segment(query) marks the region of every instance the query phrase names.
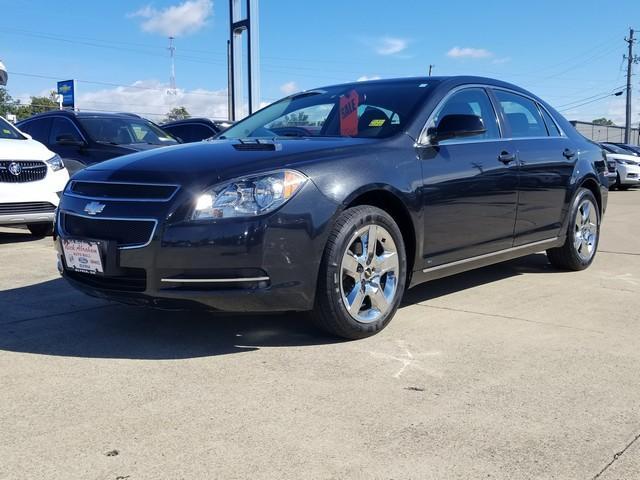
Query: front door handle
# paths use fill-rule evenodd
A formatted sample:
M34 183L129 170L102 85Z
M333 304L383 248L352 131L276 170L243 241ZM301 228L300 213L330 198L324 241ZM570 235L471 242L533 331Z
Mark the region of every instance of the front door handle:
M502 151L498 157L498 160L506 165L510 163L515 160L516 156L514 156L516 155L506 151Z
M572 159L576 154L576 152L568 148L565 148L563 152L563 156L568 159Z

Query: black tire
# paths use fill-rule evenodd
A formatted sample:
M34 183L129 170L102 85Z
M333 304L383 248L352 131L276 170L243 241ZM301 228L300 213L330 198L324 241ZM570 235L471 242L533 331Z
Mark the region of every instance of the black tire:
M621 188L620 177L619 173L616 173L616 180L613 186L616 189L620 190Z
M560 247L550 249L546 251L549 262L555 267L559 269L575 271L583 270L590 266L596 256L600 235L600 229L601 217L598 203L595 197L591 191L585 188L580 188L575 196L571 205L565 243ZM575 245L576 223L576 218L580 214L579 207L585 200L589 200L595 208L594 210L597 218L596 237L593 246L593 252L589 258L585 259L579 252Z
M618 186L618 190L623 191L629 190L631 186L632 185L619 184Z
M339 216L329 237L324 252L320 268L315 307L311 317L319 327L334 335L349 339L359 339L371 336L385 328L396 312L405 290L407 265L405 247L400 229L390 215L378 208L364 205L348 209ZM368 323L363 323L352 316L347 309L342 297L342 259L358 231L369 225L382 226L392 238L397 253L398 269L395 279L396 289L385 313L380 313L378 318Z
M35 224L28 224L27 227L32 235L35 237L41 238L52 235L53 231L53 225L49 223L39 223Z

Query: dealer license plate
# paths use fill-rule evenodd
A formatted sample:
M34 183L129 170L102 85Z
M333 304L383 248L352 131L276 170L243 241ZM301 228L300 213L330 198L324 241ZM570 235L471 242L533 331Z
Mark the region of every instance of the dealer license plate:
M68 239L62 239L62 245L67 268L81 272L95 274L104 273L103 268L99 242Z

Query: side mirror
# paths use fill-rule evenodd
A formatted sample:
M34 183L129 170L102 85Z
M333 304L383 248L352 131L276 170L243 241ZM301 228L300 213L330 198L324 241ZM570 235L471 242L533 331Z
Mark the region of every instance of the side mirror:
M430 128L427 132L429 140L431 144L436 144L442 141L457 138L469 137L485 133L486 131L482 118L476 115L460 114L453 114L451 115L446 115L439 123L437 127Z
M56 137L56 144L62 146L74 146L81 147L85 146L85 142L79 140L71 135L64 134Z

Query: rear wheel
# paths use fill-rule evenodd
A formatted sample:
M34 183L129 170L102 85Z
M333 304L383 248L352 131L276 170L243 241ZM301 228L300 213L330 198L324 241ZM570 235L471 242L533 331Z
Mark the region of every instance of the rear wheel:
M39 238L52 235L53 231L53 225L49 223L39 223L37 224L28 224L27 227L32 235Z
M592 263L596 253L599 239L600 221L600 214L597 202L592 192L585 188L580 188L572 204L571 214L565 242L563 246L547 250L547 255L551 264L558 268L577 271L585 269Z
M392 218L383 210L370 206L359 206L347 210L339 217L326 245L321 267L313 319L320 327L335 335L350 339L357 339L371 336L383 329L394 316L403 294L406 280L406 258L404 244L400 230Z

